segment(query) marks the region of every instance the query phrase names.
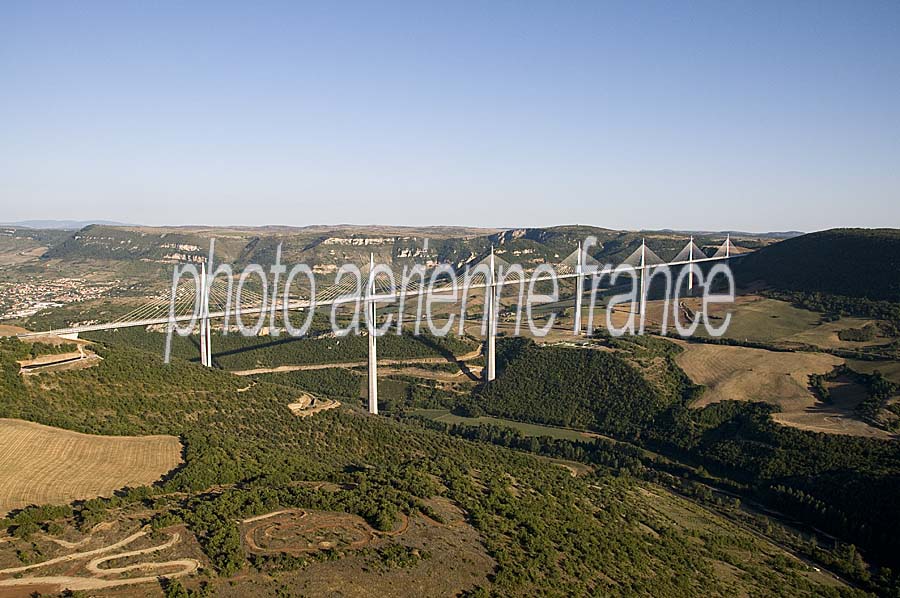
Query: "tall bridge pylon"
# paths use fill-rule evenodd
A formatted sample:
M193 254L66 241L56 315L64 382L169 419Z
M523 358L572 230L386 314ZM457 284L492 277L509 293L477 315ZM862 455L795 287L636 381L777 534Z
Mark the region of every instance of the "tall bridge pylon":
M643 315L645 311L646 289L646 271L656 265L660 265L666 263L661 258L646 245L646 241L642 238L640 246L622 262L623 265L630 266L632 275L636 272L639 279L638 313Z
M731 249L730 234L727 234L725 240L721 246L717 250L713 256L713 258L727 259L731 257Z
M694 271L696 267L695 262L699 259L703 259L706 257L703 252L694 242L692 235L688 244L673 258L672 262L679 262L686 261L687 267L691 269L688 279L688 290L692 291L695 276Z
M376 301L372 298L375 293L375 279L374 252L370 256L369 282L367 293L368 297L366 303L368 330L368 370L367 374L368 388L368 409L371 414L378 414L378 393L377 370L377 331L376 318L377 310Z
M494 380L496 376L496 335L497 331L499 302L498 291L496 284L496 276L494 250L492 246L489 261L489 266L490 278L485 289L485 306L488 312L488 326L486 344L486 358L485 379L489 382Z
M639 310L639 314L643 316L645 313L646 291L645 284L646 256L646 244L645 239L642 239L640 250L640 287Z
M202 365L208 367L212 367L211 348L211 330L209 318L209 301L210 295L209 282L207 275L206 265L204 261L201 265L201 271L197 291L200 306L198 311L200 360Z
M580 335L582 330L581 319L582 321L582 306L584 287L583 265L584 259L581 241L579 241L577 249L576 274L576 293L575 302L574 325L574 330L576 334Z

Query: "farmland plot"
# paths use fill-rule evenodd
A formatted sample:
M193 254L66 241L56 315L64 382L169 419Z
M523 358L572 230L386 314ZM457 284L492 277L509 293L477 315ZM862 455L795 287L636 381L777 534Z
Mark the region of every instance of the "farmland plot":
M67 503L76 500L110 495L117 489L127 486L138 486L153 483L181 462L181 445L177 437L169 436L123 437L87 435L15 419L0 419L0 514L32 504Z

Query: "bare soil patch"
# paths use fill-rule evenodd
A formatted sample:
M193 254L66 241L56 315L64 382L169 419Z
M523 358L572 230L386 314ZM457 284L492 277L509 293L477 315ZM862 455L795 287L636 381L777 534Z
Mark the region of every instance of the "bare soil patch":
M320 412L338 407L341 403L332 399L321 399L307 394L303 394L294 402L287 405L293 414L299 417L308 417Z

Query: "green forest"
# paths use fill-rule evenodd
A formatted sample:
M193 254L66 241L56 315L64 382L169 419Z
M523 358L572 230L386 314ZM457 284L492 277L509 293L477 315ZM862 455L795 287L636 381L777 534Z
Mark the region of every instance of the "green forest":
M619 357L607 352L550 347L541 349L530 341L517 341L518 353L512 360L505 349L501 348L501 364L506 365L502 375L461 406L464 415L479 415L483 413L539 423L625 434L636 433L649 424L667 405L664 397L653 389L637 369Z
M682 400L666 401L665 386L650 385L636 373L627 352L614 354L593 350L551 347L541 348L517 338L502 348L504 369L471 400L460 401L456 411L465 414L488 414L523 421L587 428L652 450L673 460L700 466L712 473L725 488L744 494L811 526L815 526L859 547L872 559L895 571L900 565L900 504L894 499L900 492L900 444L892 441L809 432L774 424L769 415L776 409L768 404L725 401L695 410L686 406L703 389L692 385L680 370L665 378L680 383ZM678 369L668 356L679 347L660 339L636 339L610 341L620 348L632 347L633 358L659 351L659 364ZM878 376L872 376L875 392L891 392L877 384Z

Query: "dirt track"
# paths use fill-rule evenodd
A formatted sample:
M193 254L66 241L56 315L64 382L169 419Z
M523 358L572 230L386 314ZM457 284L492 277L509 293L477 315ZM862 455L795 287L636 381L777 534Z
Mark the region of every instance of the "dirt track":
M153 553L169 548L179 542L180 534L174 532L171 538L162 544L142 549L112 554L107 554L125 546L146 535L149 529L146 527L117 542L94 550L73 553L38 563L0 570L0 575L16 575L29 570L85 559L96 556L85 565L85 569L95 577L87 577L56 575L32 577L23 577L0 580L0 589L7 587L27 587L31 588L49 586L54 587L58 592L64 589L75 590L93 590L145 583L156 582L162 574L170 578L181 577L199 570L200 564L196 559L180 559L158 562L145 562L114 568L100 569L101 564L111 560ZM159 571L156 575L135 578L101 579L113 575L124 574L137 570ZM177 566L178 570L170 571Z
M355 549L366 545L374 539L376 532L359 516L344 513L288 509L244 520L243 538L245 544L251 552L264 554L273 553L304 554L314 552L333 546L339 540L325 540L324 536L331 532L336 532L343 537L344 548Z
M72 590L91 590L109 588L153 582L158 582L161 575L112 580L72 576L52 576L4 580L0 581L0 588L22 586L28 587L37 586L54 586L59 590L67 589ZM180 559L158 563L146 563L132 567L132 569L139 567L156 569L179 566L182 570L173 572L165 572L164 576L168 578L177 578L193 573L199 569L199 562L193 559Z
M148 530L145 528L123 539L110 545L89 551L73 553L38 563L0 570L0 575L9 574L14 574L33 569L60 563L73 561L108 552L127 545L138 539L146 534Z
M157 552L175 545L180 540L180 536L176 531L169 540L162 544L142 549L98 557L93 559L86 564L85 568L92 573L99 575L108 575L116 573L126 572L138 568L145 567L149 563L141 563L124 567L100 569L99 565L107 561ZM150 565L155 565L151 562Z
M368 361L356 361L354 362L342 362L321 364L287 365L279 366L272 368L260 368L248 370L232 371L232 374L243 376L270 373L277 373L338 368L364 367L368 365ZM482 353L481 347L469 353L456 357L452 360L442 357L432 357L378 360L378 366L402 365L413 363L423 364L448 363L468 361L480 357Z
M454 372L428 370L423 368L407 367L388 367L386 368L379 368L378 372L379 376L394 375L400 375L446 382L457 382L467 377L467 373L461 370ZM479 378L483 370L483 366L468 366L468 369L472 376Z

